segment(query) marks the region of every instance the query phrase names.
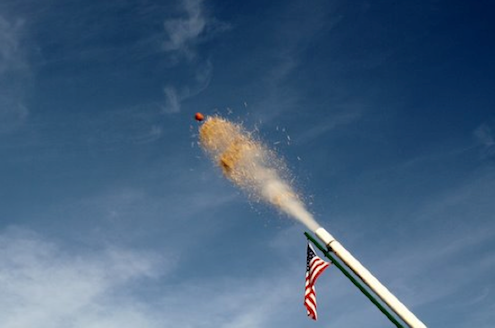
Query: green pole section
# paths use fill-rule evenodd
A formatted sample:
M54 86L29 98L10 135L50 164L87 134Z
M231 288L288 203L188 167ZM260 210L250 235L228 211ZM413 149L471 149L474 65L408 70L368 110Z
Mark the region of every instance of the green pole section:
M304 232L305 236L329 259L367 298L393 323L400 328L405 328L402 324L398 322L396 318L379 302L376 299L359 281L355 279L353 275L338 261L313 237L307 232Z

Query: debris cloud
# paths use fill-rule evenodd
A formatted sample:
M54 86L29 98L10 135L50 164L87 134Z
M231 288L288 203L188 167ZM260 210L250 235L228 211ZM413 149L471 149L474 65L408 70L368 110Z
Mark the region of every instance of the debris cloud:
M303 223L313 232L320 226L305 207L303 202L289 182L286 168L282 160L278 158L274 152L257 140L239 124L236 124L218 116L207 117L199 131L200 144L214 162L219 166L226 177L256 200L260 200L272 205L281 211Z

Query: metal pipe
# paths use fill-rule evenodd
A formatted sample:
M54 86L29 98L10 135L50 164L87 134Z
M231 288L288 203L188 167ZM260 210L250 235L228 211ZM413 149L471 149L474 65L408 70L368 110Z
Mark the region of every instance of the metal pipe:
M374 293L379 296L382 301L386 304L407 324L412 328L426 328L426 326L411 312L384 286L359 262L329 233L324 228L320 227L315 231L315 235L347 265Z

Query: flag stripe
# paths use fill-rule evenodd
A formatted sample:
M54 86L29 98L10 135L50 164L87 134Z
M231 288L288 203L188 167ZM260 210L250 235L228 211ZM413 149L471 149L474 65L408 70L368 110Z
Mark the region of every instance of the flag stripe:
M319 262L315 261L314 268L310 278L310 280L312 283L316 282L316 281L319 276L329 265L329 264L325 262L320 260Z
M316 281L321 274L325 269L329 267L329 263L326 262L317 256L310 244L308 242L307 255L307 264L305 286L305 299L304 304L307 310L307 316L314 320L317 320L316 301L316 293L314 285Z

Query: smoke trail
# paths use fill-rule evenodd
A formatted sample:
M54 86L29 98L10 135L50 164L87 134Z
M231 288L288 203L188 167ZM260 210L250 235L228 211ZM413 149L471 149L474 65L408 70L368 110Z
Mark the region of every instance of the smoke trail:
M267 202L283 212L305 224L313 232L320 226L306 209L304 204L284 177L284 166L282 161L276 156L274 152L265 147L240 126L219 117L215 116L207 119L201 127L199 133L201 146L206 151L216 164L220 166L225 176L242 189L248 192L252 197Z

